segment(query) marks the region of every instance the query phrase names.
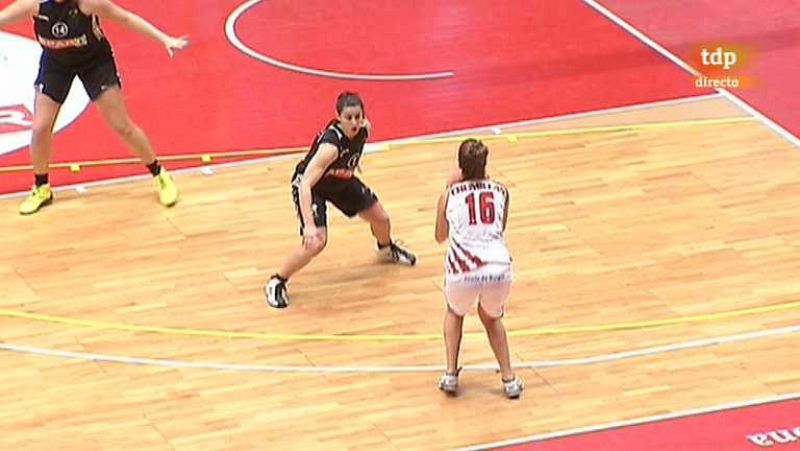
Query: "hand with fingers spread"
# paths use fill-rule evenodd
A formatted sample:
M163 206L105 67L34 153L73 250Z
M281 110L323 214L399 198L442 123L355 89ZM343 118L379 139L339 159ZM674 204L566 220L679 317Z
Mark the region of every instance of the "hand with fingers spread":
M371 130L372 126L371 122L365 117L364 117L361 122L361 127L366 129L368 134L371 134Z
M163 40L163 45L165 46L168 53L170 57L174 56L175 52L183 49L188 46L189 41L187 36L183 36L176 38L170 36L166 36Z

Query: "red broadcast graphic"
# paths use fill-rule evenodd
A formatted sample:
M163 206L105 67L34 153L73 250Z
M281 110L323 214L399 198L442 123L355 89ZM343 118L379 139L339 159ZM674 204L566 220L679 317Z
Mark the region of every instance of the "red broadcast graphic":
M739 0L680 2L686 7L676 7L676 2L629 0L599 0L603 5L621 19L702 74L692 82L707 89L717 86L729 90L752 108L783 127L793 143L800 143L800 89L797 63L800 59L800 14L796 14L798 0L773 0L767 1Z
M691 65L700 72L695 81L695 86L701 88L721 88L725 89L736 88L754 88L754 80L746 74L752 59L752 51L746 47L735 43L719 42L696 45L692 53Z

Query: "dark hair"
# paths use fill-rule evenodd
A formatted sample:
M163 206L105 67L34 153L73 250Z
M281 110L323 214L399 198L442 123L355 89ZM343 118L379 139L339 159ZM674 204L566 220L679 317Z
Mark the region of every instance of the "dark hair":
M488 151L487 146L478 139L470 138L463 141L459 147L458 157L459 165L464 180L482 179L486 177L486 166Z
M364 105L362 100L360 96L356 93L348 91L344 91L338 95L336 103L336 110L337 114L341 114L345 108L350 107L359 106L364 112Z

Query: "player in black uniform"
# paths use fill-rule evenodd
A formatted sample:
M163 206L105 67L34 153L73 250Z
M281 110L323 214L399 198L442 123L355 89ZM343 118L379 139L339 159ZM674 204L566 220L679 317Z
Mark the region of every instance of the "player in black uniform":
M100 26L100 18L112 20L160 42L170 55L187 45L186 39L170 37L142 18L117 6L109 0L17 0L0 12L0 27L28 17L33 18L36 37L43 49L38 76L35 85L37 90L32 130L31 152L35 179L33 190L20 206L20 214L31 214L53 201L53 196L49 182L48 173L54 122L76 76L81 80L89 96L109 125L143 162L151 173L162 204L170 207L178 201L178 189L168 172L160 165L145 134L128 116L121 92L121 85L111 47Z
M276 274L271 277L265 287L265 294L270 307L281 308L288 306L286 283L290 277L306 265L325 248L327 240L327 202L331 203L348 217L358 216L370 223L372 233L377 241L378 253L386 260L401 264L414 265L416 261L415 256L392 241L390 220L375 194L353 174L358 166L371 126L365 116L363 102L357 94L345 92L338 96L336 107L336 116L316 138L304 159L297 165L292 180L293 199L300 222L300 231L303 243L288 256Z

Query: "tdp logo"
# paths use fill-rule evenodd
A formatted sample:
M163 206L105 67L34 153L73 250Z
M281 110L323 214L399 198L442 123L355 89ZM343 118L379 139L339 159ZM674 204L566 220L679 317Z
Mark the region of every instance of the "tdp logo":
M714 51L710 51L704 47L701 51L702 64L706 66L721 66L723 69L728 70L736 64L738 59L736 52L723 50L721 47L717 47Z

